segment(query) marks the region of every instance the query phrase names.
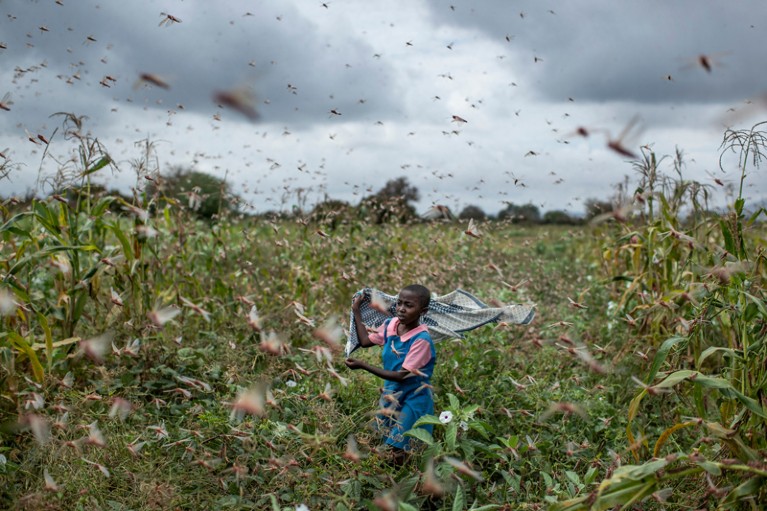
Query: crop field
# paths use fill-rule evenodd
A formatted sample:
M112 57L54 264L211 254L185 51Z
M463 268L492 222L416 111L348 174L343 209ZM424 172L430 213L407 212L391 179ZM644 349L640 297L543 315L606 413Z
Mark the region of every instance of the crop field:
M763 509L767 502L767 368L764 231L760 211L750 213L739 196L728 213L712 214L700 207L701 187L681 179L661 179L651 153L638 163L642 192L631 211L616 210L584 226L522 226L506 222L479 222L468 236L464 223L445 221L371 224L348 220L248 217L227 213L212 222L199 221L187 205L146 192L131 200L91 191L90 176L108 164L98 152L83 151L82 167L68 193L22 204L5 200L0 228L0 507L23 509L266 509L271 510L554 509ZM437 295L464 288L491 304L535 303L537 316L530 326L491 324L437 345L438 361L433 380L436 415L421 420L435 425L433 435L414 428L419 447L403 466L393 466L370 424L378 409L380 379L345 368L343 351L352 295L365 286L392 293L413 282L424 283ZM358 355L377 363L377 349Z

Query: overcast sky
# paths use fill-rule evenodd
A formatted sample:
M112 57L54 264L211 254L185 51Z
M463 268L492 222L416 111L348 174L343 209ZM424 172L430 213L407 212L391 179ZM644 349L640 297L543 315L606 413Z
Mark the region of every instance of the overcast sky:
M67 162L75 147L61 136L59 111L87 117L85 128L107 148L120 170L98 177L109 187L126 191L136 184L135 163L142 153L136 142L152 140L161 171L179 165L222 176L257 210L291 208L301 187L312 202L326 195L352 203L403 174L421 191L420 211L437 202L459 211L470 203L496 214L508 202L581 213L587 198L608 199L624 176L637 180L629 158L610 149L606 141L617 139L633 119L638 119L621 144L636 154L647 144L661 157L681 148L685 155L684 177L712 185L721 205L727 198L714 179L738 185L737 160L725 157L725 173L719 169L719 146L726 127L747 128L765 119L767 11L764 1L701 2L697 0L585 1L341 0L120 1L60 0L0 1L0 98L9 92L0 111L0 150L15 169L0 184L1 195L23 194ZM213 99L220 92L249 94L257 119ZM745 196L752 201L765 198L765 169L749 174ZM158 76L169 88L138 80L141 73ZM27 140L39 134L51 141L48 150ZM586 138L576 135L579 127L591 134Z

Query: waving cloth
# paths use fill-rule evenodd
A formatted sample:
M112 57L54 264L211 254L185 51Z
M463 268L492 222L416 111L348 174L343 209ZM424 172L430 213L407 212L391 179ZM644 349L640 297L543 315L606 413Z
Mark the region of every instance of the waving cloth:
M442 296L432 296L428 311L422 322L427 325L433 341L437 342L447 338L463 338L463 333L490 323L504 322L518 324L529 324L535 316L534 304L513 304L500 307L490 307L466 291L459 289ZM375 289L366 288L355 293L353 300L360 294L364 294L360 309L363 322L367 327L377 328L387 319L395 315L397 296L385 294ZM349 337L346 346L346 357L360 346L357 335L354 314L350 313ZM374 297L375 307L371 304L371 297Z

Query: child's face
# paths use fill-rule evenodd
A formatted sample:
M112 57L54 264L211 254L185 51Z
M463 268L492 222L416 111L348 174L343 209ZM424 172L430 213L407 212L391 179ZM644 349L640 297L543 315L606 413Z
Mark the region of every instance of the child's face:
M396 306L396 314L402 324L409 325L417 324L420 316L423 310L423 307L419 296L412 292L403 289L399 294Z

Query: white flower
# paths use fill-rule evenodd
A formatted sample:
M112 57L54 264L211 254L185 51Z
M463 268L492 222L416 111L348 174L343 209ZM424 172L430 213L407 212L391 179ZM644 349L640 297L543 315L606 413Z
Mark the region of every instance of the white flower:
M447 424L451 422L453 418L453 413L449 411L444 411L440 413L439 418L440 422L444 424Z
M292 388L297 386L297 383L293 380L288 380L284 383L289 387ZM307 509L308 511L308 508Z
M459 423L459 427L463 432L468 431L469 427L467 422L466 421L462 421Z
M295 511L310 511L309 507L305 504L302 503L295 507Z

